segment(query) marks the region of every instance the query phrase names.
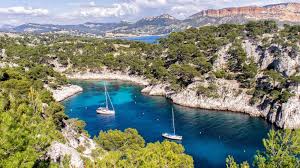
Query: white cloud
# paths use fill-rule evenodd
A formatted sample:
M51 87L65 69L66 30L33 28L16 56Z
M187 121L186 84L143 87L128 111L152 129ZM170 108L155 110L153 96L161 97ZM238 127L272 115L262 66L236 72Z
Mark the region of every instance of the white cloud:
M102 6L98 5L93 1L92 1L80 6L76 11L68 13L64 13L56 16L61 19L65 18L69 20L80 19L87 19L91 20L96 19L100 20L106 18L117 18L134 15L140 12L140 10L139 6L134 3L129 2L129 3L123 2L125 3L115 3L108 6Z
M62 18L67 18L71 20L75 19L76 18L90 18L88 19L96 18L100 20L104 18L123 18L127 16L130 17L137 15L142 14L150 8L159 8L168 4L167 0L128 0L128 1L116 3L110 4L112 5L106 6L96 5L95 1L90 1L84 4L81 4L77 11L74 12L61 14L59 17Z
M50 12L46 9L38 8L27 7L19 6L15 6L17 7L0 8L0 14L18 15L24 15L39 16L48 15L49 13Z
M135 1L131 1L141 7L160 7L166 5L167 5L168 1L167 3L167 0L133 0Z

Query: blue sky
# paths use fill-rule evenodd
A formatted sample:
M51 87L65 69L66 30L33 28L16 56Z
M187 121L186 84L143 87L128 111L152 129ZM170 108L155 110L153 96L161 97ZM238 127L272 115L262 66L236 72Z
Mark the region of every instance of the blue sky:
M167 13L179 19L183 19L193 14L205 9L215 9L227 7L238 6L255 5L260 6L268 4L291 2L300 2L300 0L1 0L0 7L0 25L8 24L13 25L17 25L25 23L73 24L88 22L117 22L122 20L131 21L135 21L147 16L155 16Z

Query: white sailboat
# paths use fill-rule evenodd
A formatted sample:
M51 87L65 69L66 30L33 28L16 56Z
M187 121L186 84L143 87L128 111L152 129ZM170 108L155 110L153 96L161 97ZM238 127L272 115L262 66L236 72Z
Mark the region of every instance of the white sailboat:
M105 107L100 107L95 111L99 114L110 115L114 115L115 113L115 111L112 103L108 92L107 91L106 85L104 82L105 95L105 99L106 99L105 103ZM112 109L113 110L109 109L109 102L112 108Z
M172 119L173 123L172 121L173 127L173 133L164 133L161 135L165 138L175 140L182 140L182 136L176 135L175 130L174 114L173 107L172 109Z

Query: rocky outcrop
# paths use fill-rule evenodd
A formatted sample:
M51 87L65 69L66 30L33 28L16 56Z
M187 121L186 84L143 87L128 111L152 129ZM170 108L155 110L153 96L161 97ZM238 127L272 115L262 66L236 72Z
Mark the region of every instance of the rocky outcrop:
M282 4L277 4L265 6L262 7L256 6L236 7L220 9L214 10L215 9L205 10L200 12L196 14L191 16L190 19L194 19L204 17L212 17L219 18L226 17L243 16L246 18L257 20L266 19L272 19L280 21L295 22L300 22L300 3L286 3Z
M235 97L227 96L222 97L218 98L210 98L203 96L197 96L196 92L193 90L185 90L181 92L176 94L171 95L170 97L175 104L181 105L189 107L200 108L205 109L216 110L227 111L236 112L240 112L248 114L252 116L261 116L260 112L257 108L250 105L249 104L249 96L244 94L239 95Z
M221 79L213 82L217 85L218 90L217 91L218 97L208 97L204 95L197 95L197 86L202 85L207 85L210 83L206 81L200 82L196 82L190 85L185 89L179 92L170 92L166 86L162 84L160 84L149 86L142 90L142 92L154 96L165 96L170 99L176 104L188 107L199 108L212 110L216 110L236 112L248 114L252 116L258 117L262 117L272 123L281 128L287 129L298 128L300 127L300 104L299 95L296 96L290 99L287 103L283 103L282 105L277 104L272 106L268 104L264 107L257 105L252 105L249 103L252 96L245 93L246 90L240 89L238 82L233 80L225 80ZM279 111L273 111L274 109Z
M253 58L255 63L258 65L260 70L265 70L269 68L281 73L285 76L290 76L295 74L295 73L300 71L300 57L294 49L290 47L285 48L281 46L275 45L271 45L263 49L261 42L254 42L250 40L243 40L242 45L247 54L247 60L249 60ZM219 50L217 54L218 54L218 58L216 60L213 65L214 70L225 68L228 61L228 56L227 52L231 44L229 44ZM300 47L299 43L297 47Z
M91 159L94 159L90 156L92 156L92 152L95 148L96 150L97 145L95 142L86 135L83 133L78 133L78 131L74 130L74 129L72 125L72 119L70 120L65 122L66 124L65 128L62 131L62 133L67 142L67 144L71 147L75 149L80 148L78 147L82 148L82 155Z
M299 97L296 97L289 99L287 103L283 103L277 119L276 121L276 125L282 128L289 129L300 128L300 104Z
M18 67L19 65L14 63L2 62L0 62L0 68L4 68L9 67L9 68Z
M57 89L53 89L46 85L44 87L49 90L49 91L53 93L53 98L57 101L59 102L64 100L78 93L83 91L83 90L80 86L74 85L70 85L62 86Z
M217 53L218 56L213 65L213 69L215 70L224 69L227 67L227 52L231 45L232 44L229 44L225 46L220 49Z
M141 92L148 94L152 96L165 96L170 99L176 104L188 107L207 109L227 111L237 112L241 112L246 113L252 116L262 116L258 108L249 104L249 99L250 101L251 96L247 95L243 90L239 90L239 85L237 81L230 81L221 79L213 82L218 85L218 98L210 98L203 95L197 95L197 85L208 85L209 83L208 81L196 82L190 85L185 89L179 92L173 92L167 89L169 85L165 84L161 84L151 85L144 88Z
M105 151L100 147L91 139L84 133L83 133L76 129L76 126L74 126L75 121L74 119L70 119L66 121L64 121L65 126L62 130L62 134L65 140L65 143L57 142L58 141L53 142L51 146L49 148L46 154L46 158L51 160L52 162L59 163L61 166L65 161L69 161L69 163L70 167L79 168L84 168L84 163L83 158L87 158L91 160L93 162L96 156L99 160L103 157L101 155L93 156L93 151L96 150L103 150L103 154L105 154Z
M158 84L156 85L150 85L144 88L144 90L143 88L141 92L144 93L145 93L151 96L166 96L168 92L167 93L167 89L169 85L170 84Z
M218 90L216 91L217 97L208 97L204 95L197 95L197 86L201 85L204 86L210 84L207 81L203 82L198 82L190 85L184 90L177 93L172 94L168 96L174 103L181 105L190 107L207 109L227 111L237 112L241 112L246 113L252 116L261 116L261 114L257 107L249 105L249 101L251 96L247 95L242 89L238 89L239 85L237 81L231 80L232 81L220 79L213 82L217 85Z
M294 58L294 59L289 56L285 51L281 56L273 61L274 65L274 67L277 71L282 73L282 74L286 76L290 76L296 73L296 69L298 65L299 58L298 57Z
M53 162L60 163L65 159L66 159L69 157L70 161L69 162L70 167L79 168L84 168L84 163L82 159L81 158L80 153L73 148L65 144L60 143L58 142L54 142L49 149L47 153L47 155Z
M68 60L68 65L66 66L67 65L62 65L62 64L58 62L60 61L56 58L57 59L50 59L48 62L49 65L53 67L53 71L54 69L57 73L58 72L62 73L66 71L72 67L72 64L70 64L70 60ZM80 49L79 52L81 51ZM55 57L54 55L53 57Z
M90 80L117 80L133 82L137 84L144 85L148 85L149 83L150 82L143 77L142 77L134 75L130 75L129 73L119 72L121 71L111 72L107 70L104 70L100 72L82 72L67 74L67 77L70 79Z

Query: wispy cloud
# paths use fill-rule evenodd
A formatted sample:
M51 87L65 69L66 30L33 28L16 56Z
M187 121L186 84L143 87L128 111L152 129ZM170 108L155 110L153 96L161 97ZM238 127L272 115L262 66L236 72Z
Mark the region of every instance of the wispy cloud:
M16 7L0 8L0 14L15 15L24 15L41 16L48 15L49 13L50 12L46 9L38 8L27 7L19 6L14 6Z

